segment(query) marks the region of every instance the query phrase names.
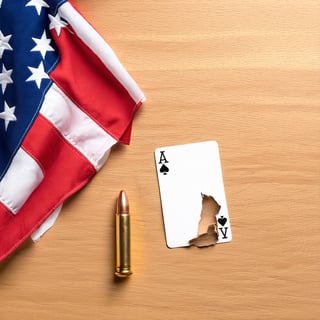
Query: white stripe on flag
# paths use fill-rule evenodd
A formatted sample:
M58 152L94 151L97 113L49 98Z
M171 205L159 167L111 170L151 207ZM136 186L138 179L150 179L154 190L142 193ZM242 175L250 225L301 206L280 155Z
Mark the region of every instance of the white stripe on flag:
M60 6L59 11L60 16L64 18L72 27L78 36L99 58L129 93L133 100L137 103L145 100L144 95L137 84L122 65L111 48L96 31L68 1Z
M53 226L55 222L59 215L62 208L62 205L60 205L57 209L53 211L53 212L42 224L31 236L31 239L35 242L39 241L42 236Z
M100 169L107 159L110 153L110 149L117 141L103 130L100 126L74 104L54 83L47 93L40 111L41 114L45 117L58 129L65 139L82 153L95 168L96 170Z
M3 178L0 183L0 201L14 214L16 214L30 195L35 188L39 185L43 178L43 173L37 162L27 153L22 149L20 148L16 154L8 170Z

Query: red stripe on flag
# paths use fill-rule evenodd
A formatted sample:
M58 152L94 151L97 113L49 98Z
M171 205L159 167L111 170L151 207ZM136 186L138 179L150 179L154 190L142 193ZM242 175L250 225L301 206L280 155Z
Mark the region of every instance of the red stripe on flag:
M33 125L26 137L22 147L39 162L44 171L44 179L31 195L16 215L5 222L1 231L1 237L7 241L0 243L0 261L15 249L35 231L62 202L85 185L93 177L96 172L93 167L78 150L65 141L59 132L43 117L39 115ZM0 206L0 216L3 217L4 210L3 206Z
M13 216L10 210L1 202L0 203L0 231L2 230L9 221L9 220L13 218ZM0 245L1 247L1 243Z
M59 49L61 59L56 68L51 72L50 76L53 80L67 96L100 125L107 132L117 140L125 143L129 143L132 120L141 103L136 104L127 91L106 67L92 50L89 49L77 36L69 24L66 29L64 27L58 37L54 29L50 31Z

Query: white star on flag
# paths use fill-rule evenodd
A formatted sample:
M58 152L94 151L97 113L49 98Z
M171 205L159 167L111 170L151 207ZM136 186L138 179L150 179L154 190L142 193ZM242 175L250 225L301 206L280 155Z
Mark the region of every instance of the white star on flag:
M11 51L13 50L9 43L10 39L12 35L10 35L4 36L1 30L0 31L0 58L2 58L4 50L11 50Z
M0 81L2 89L2 91L3 95L6 89L7 84L13 83L11 76L13 70L6 70L6 69L5 65L2 65L2 73L0 73Z
M49 6L45 1L41 0L33 0L29 1L25 6L27 7L28 6L34 6L36 9L38 15L40 15L42 8L43 7L49 8Z
M58 36L60 36L61 30L61 28L63 28L67 26L67 23L61 19L61 18L58 12L55 16L53 16L49 14L48 16L50 20L50 23L49 28L51 29L55 29L56 32Z
M50 45L51 39L48 39L46 36L46 31L44 31L40 39L36 38L32 38L36 45L35 47L30 50L33 51L38 51L40 52L43 59L44 59L47 52L50 51L54 51L54 48Z
M5 130L7 131L8 126L10 121L15 121L17 120L15 114L14 116L15 107L9 107L5 101L4 107L4 111L0 113L0 119L4 119L5 123Z
M26 81L35 81L37 85L38 89L40 89L42 79L49 79L49 77L45 71L44 72L44 67L43 62L40 62L38 68L28 67L32 74L29 78L26 79Z

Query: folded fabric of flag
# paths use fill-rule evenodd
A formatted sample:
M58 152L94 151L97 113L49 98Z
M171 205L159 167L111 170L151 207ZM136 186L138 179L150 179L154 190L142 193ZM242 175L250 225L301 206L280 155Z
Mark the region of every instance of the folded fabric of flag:
M0 260L4 259L26 239L71 195L87 184L105 162L112 146L118 142L129 144L133 118L144 99L143 93L119 61L110 47L85 19L70 1L52 0L0 0L0 192Z

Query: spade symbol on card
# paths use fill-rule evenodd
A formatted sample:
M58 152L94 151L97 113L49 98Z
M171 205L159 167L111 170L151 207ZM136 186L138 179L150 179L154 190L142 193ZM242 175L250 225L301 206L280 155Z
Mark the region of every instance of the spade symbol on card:
M219 225L220 223L223 227L226 223L227 221L227 218L223 216L222 216L218 219Z
M165 175L167 175L168 171L169 173L169 169L164 163L160 168L160 172Z

